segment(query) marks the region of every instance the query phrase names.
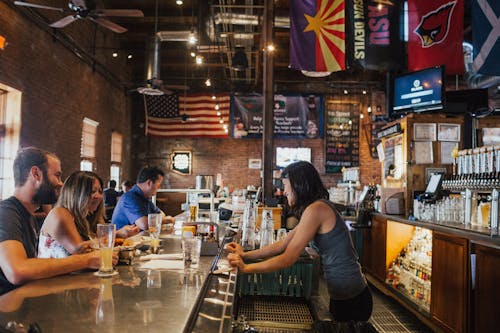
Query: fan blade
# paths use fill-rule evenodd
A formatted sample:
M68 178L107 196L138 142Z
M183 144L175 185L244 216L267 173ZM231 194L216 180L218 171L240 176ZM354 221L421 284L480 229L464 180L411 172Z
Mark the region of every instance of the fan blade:
M100 9L95 11L94 10L94 14L98 16L102 16L127 17L144 17L144 13L140 10L130 9Z
M165 84L162 86L169 89L178 90L189 90L190 88L189 86L185 85L166 84Z
M64 10L63 8L59 8L48 6L41 5L35 4L19 1L14 1L15 6L16 5L30 7L38 8L43 9L55 10L57 11L64 12Z
M121 26L106 19L100 18L94 18L89 16L88 18L93 21L99 24L104 27L109 29L117 33L123 33L127 31L127 29Z
M70 15L69 15L51 24L50 23L50 27L55 28L62 28L68 25L78 19L76 16Z

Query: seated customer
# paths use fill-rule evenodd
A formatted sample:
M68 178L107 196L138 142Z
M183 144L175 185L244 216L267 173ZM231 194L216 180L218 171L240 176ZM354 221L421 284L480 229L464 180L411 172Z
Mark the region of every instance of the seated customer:
M60 258L68 256L72 254L85 252L91 249L91 243L90 239L95 236L97 223L104 223L103 212L103 202L102 181L95 173L86 171L77 171L70 175L63 185L60 196L57 203L45 220L40 232L38 252L38 257L43 258ZM139 231L137 227L128 226L116 232L117 236L125 238Z
M97 269L100 265L100 258L99 251L75 255L61 259L43 259L37 258L37 247L39 230L34 213L39 206L45 204L55 204L62 184L61 177L62 172L60 160L53 154L37 148L31 147L20 150L14 161L13 167L15 186L14 195L0 202L0 295L16 287L29 281L56 276L87 268Z
M121 191L118 192L119 196L120 196L129 191L133 187L133 183L131 181L127 180L126 180L122 182L121 187Z
M112 219L112 223L117 225L117 228L121 228L127 225L136 225L142 230L147 230L148 226L148 214L153 213L160 213L164 214L159 208L152 203L150 199L156 194L164 178L164 172L160 169L156 167L151 167L147 166L142 168L138 174L137 181L130 191L126 192L120 199L114 211ZM164 223L174 222L172 216L164 216Z
M110 221L112 217L113 211L116 205L118 197L120 196L120 192L117 192L115 189L117 184L115 180L110 180L108 184L108 188L104 189L104 197L105 215L107 220Z

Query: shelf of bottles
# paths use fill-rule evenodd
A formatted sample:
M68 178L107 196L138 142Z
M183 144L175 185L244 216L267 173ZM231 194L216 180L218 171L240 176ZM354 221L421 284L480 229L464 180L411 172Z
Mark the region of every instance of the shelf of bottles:
M453 192L460 192L466 189L477 191L490 191L495 188L500 188L500 145L495 146L485 146L472 149L468 149L457 151L454 155L453 174L451 178L443 181L442 185L444 189Z
M411 301L426 312L430 312L431 292L432 236L432 232L426 228L415 227L413 236L409 242L403 249L391 264L386 274L386 283L403 294Z

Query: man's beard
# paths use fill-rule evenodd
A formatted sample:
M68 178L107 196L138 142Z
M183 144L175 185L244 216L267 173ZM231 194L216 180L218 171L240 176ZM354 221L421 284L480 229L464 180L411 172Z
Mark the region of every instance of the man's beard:
M51 184L47 182L47 178L44 174L44 180L41 186L37 189L35 194L33 198L33 202L37 204L43 205L48 204L54 204L57 200L58 195L57 195L55 187Z

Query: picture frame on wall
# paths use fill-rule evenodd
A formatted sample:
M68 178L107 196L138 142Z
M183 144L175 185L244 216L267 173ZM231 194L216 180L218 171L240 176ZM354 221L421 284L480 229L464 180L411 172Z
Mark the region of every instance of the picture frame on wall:
M422 141L418 142L415 142L414 149L414 159L416 164L431 164L434 162L432 141Z
M192 162L192 155L191 151L173 151L171 157L171 170L179 174L185 175L189 175L191 174Z
M434 123L415 123L413 127L413 137L414 141L436 141L436 124Z
M444 141L459 142L460 140L460 124L440 123L438 125L438 140L440 141Z
M443 164L452 164L453 162L452 152L454 148L458 148L458 142L445 141L441 141L443 142L440 142L440 163Z

